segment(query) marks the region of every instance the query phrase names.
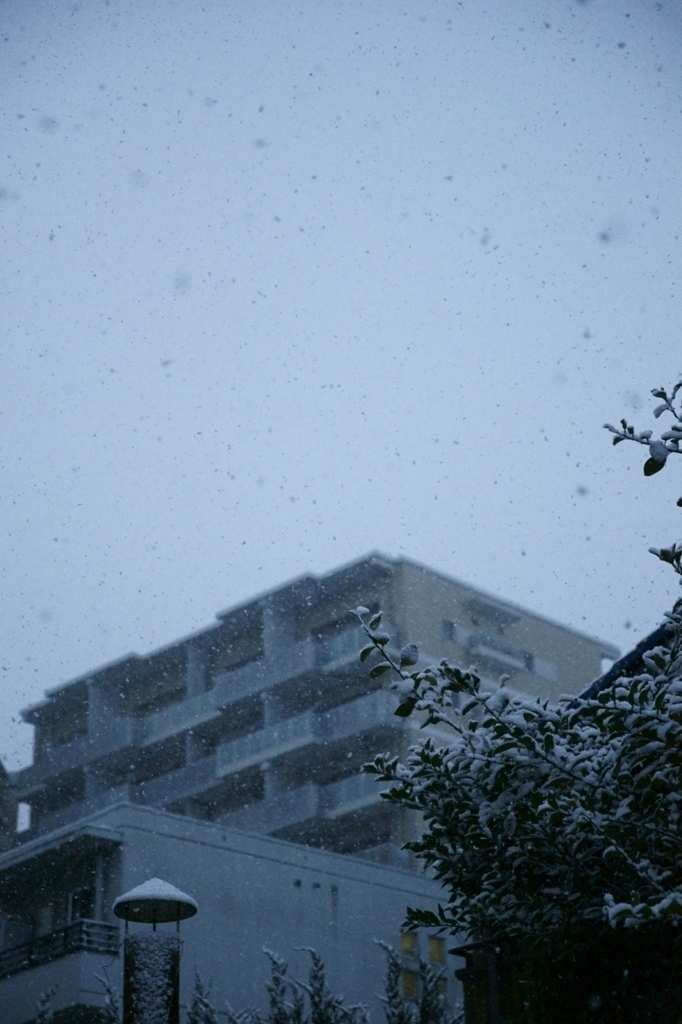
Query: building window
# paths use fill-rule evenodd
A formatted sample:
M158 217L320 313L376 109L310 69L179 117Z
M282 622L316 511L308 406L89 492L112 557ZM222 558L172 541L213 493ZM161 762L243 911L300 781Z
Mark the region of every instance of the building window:
M403 970L401 973L401 979L402 991L405 998L412 999L417 999L418 983L418 976L415 971L407 970Z
M30 830L31 826L31 804L24 802L19 802L17 805L17 809L16 832L21 833Z
M436 964L445 964L445 942L443 938L430 936L428 939L428 957L430 962Z
M415 958L419 955L418 944L418 935L414 932L403 932L400 936L400 951L403 956L406 956Z

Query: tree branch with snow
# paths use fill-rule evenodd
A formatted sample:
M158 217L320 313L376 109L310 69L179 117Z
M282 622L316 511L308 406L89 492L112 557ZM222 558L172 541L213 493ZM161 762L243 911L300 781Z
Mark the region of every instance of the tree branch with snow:
M388 753L379 755L363 769L389 786L381 795L391 803L420 812L425 826L420 837L406 845L443 884L444 900L437 913L416 908L408 910L408 925L433 927L483 940L521 943L526 949L538 948L591 922L638 927L649 921L682 919L682 598L665 617L665 642L645 654L636 676L620 678L590 698L565 697L556 703L526 699L502 686L492 693L484 690L475 667L464 670L446 661L418 668L419 650L411 643L394 655L390 636L381 630L381 615L360 607L354 610L368 640L359 657L373 660L370 677L390 676L399 698L397 716L420 715L425 734L410 747L404 762ZM670 393L654 388L659 404L653 415L672 414L673 427L652 442L652 431L637 432L623 419L621 430L608 425L616 444L625 439L649 446L645 475L659 471L671 454L682 454L681 381ZM682 544L653 551L682 577Z

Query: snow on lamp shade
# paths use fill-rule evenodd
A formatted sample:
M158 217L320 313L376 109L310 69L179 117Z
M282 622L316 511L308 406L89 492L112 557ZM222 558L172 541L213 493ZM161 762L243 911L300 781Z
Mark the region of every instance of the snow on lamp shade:
M113 906L114 915L128 921L152 924L184 920L195 915L199 909L195 900L172 885L158 878L152 878L116 899Z

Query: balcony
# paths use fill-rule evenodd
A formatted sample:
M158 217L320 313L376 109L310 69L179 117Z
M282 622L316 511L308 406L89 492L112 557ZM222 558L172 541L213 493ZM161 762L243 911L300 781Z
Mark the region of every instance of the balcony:
M270 834L277 830L309 820L318 816L320 804L320 786L314 783L308 783L277 796L226 814L219 818L220 823L231 827L261 834Z
M379 729L402 729L401 719L395 719L396 697L387 691L377 691L326 712L308 712L249 734L222 745L216 750L216 774L220 777L235 773L266 760L271 760L316 744L335 742L348 737Z
M316 642L316 666L326 671L358 663L360 650L367 644L367 637L360 626L354 626L335 635ZM387 632L395 639L397 632L396 628L391 622L385 622L382 626L382 630ZM389 649L396 653L392 644Z
M319 729L318 716L311 712L303 714L249 734L222 745L216 750L216 768L218 776L233 774L261 762L265 759L272 759L314 743L319 739Z
M65 927L21 945L0 952L0 978L4 979L21 972L50 962L70 954L82 951L116 956L119 946L119 926L95 920L81 919Z
M361 628L357 626L346 630L336 635L317 642L317 665L326 669L341 663L356 662L361 648L366 644L367 640L365 635Z
M157 743L181 732L198 727L219 717L220 713L220 703L214 689L171 705L137 721L135 729L135 741L137 745L144 747Z
M270 689L289 679L312 672L317 664L317 648L312 640L305 640L282 650L281 654L269 659L260 659L215 675L213 689L190 698L150 715L138 722L136 727L135 742L142 746L148 746L177 733L193 728L217 718L223 709L244 698Z
M378 803L381 799L380 795L381 791L375 776L362 774L349 777L325 786L322 792L321 805L324 817L328 819L335 819L352 812L357 811Z
M133 740L133 722L129 719L111 715L103 723L97 733L82 736L67 744L46 749L38 762L20 771L17 778L18 796L20 800L26 798L46 780L87 762L99 759L130 745Z
M325 641L316 641L310 638L284 648L276 656L251 662L229 671L219 673L215 676L213 689L180 702L146 717L137 723L134 741L142 746L150 745L177 733L206 723L218 717L224 708L246 697L275 688L288 680L318 671L325 671L356 662L365 636L359 628L354 628Z
M125 783L116 787L112 787L84 800L75 802L51 813L44 813L38 816L36 824L26 831L21 833L17 836L18 843L30 841L39 835L43 835L81 820L98 811L121 802L134 802L134 788L129 784Z
M261 802L224 815L219 821L228 826L253 832L269 834L317 818L331 821L341 818L345 815L378 804L381 800L381 789L374 776L364 775L354 775L323 787L314 783L309 783Z
M378 690L318 715L321 731L328 740L335 740L381 728L402 729L402 720L394 716L398 702L394 694L386 690Z
M247 664L231 671L216 674L213 693L219 706L224 707L247 696L270 689L288 680L311 672L315 667L315 644L310 640L304 640L283 649L275 656Z
M212 755L195 762L191 762L184 767L166 773L141 783L134 787L132 795L134 801L158 807L162 807L180 800L196 796L217 784L218 780L215 768L215 757Z

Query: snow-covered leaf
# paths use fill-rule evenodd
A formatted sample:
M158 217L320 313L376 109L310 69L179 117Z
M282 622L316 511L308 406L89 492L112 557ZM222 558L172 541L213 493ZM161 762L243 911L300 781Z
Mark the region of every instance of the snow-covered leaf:
M419 649L417 645L413 643L409 643L402 648L400 652L400 667L410 667L416 665L419 659Z
M644 464L644 476L651 476L663 469L665 463L650 457Z
M373 667L370 671L370 678L377 678L383 675L391 670L391 665L385 662L381 662Z

